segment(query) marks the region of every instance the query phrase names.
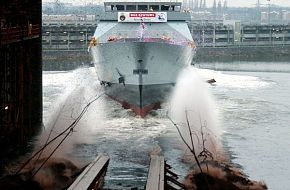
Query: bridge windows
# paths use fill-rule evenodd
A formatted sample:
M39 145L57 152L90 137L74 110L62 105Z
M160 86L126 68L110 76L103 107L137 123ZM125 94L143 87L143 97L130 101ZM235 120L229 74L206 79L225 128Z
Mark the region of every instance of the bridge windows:
M127 5L126 8L127 11L135 11L136 9L136 5Z
M123 5L116 5L117 10L125 10L125 6Z
M138 10L141 11L147 11L148 9L148 5L138 5Z
M161 11L168 11L170 7L169 5L161 5Z
M169 2L165 4L164 4L157 2L153 2L146 4L145 2L141 2L134 4L131 3L133 2L122 2L116 3L108 2L106 3L105 4L105 10L106 12L123 11L177 11L177 12L181 11L181 3L173 2Z
M159 11L159 5L149 5L149 10L152 11Z

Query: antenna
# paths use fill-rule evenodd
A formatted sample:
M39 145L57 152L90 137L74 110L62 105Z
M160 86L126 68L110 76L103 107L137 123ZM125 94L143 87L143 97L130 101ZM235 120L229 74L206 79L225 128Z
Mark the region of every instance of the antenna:
M57 13L59 13L61 9L61 4L60 0L55 0L54 5L54 11Z
M270 9L271 7L270 0L266 0L268 1L268 24L270 25L271 20L270 15L271 13Z
M259 23L261 18L260 13L261 15L260 10L261 3L260 5L260 0L257 0L256 8L257 10L257 22Z
M61 3L60 0L55 0L55 6L58 6L59 7Z

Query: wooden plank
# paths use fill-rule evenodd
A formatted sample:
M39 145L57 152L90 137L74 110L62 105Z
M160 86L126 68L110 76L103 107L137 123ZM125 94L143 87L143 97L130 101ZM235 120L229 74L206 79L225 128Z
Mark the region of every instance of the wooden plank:
M96 183L99 183L99 181L103 175L104 175L109 162L109 156L99 155L90 165L86 167L86 168L78 177L74 182L68 189L69 190L87 190L93 186L95 186Z
M165 162L163 157L158 159L160 159L160 166L159 181L159 190L164 190L164 182L165 168Z
M146 185L146 190L164 190L164 172L165 166L164 157L160 156L154 156L156 155L152 156L151 157L151 158L149 170L148 177Z

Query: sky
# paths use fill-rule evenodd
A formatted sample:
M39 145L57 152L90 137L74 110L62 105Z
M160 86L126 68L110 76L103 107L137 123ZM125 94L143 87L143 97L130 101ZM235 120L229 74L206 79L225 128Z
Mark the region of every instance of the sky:
M257 0L227 0L228 6L231 7L254 7L256 4ZM72 3L78 5L82 5L87 4L92 2L94 3L99 2L103 2L99 0L59 0L60 2L65 3ZM290 7L290 0L270 0L270 3L274 5L277 5L286 7ZM207 6L208 7L212 7L213 3L214 0L206 0ZM261 6L265 6L268 5L268 0L260 0ZM55 0L43 0L43 2L53 2L57 0ZM135 1L133 0L121 0L124 1ZM107 0L110 1L117 1L115 0ZM221 0L222 3L222 5L224 0ZM217 3L220 0L216 0ZM183 1L181 0L176 0L179 1ZM141 1L143 0L139 0L137 1ZM169 0L167 1L171 1L173 0ZM147 1L149 0L145 0ZM151 0L153 1L155 0Z

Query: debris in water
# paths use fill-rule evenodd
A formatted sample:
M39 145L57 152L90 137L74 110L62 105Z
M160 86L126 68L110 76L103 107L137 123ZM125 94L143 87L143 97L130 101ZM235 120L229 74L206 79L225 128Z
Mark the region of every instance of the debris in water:
M61 158L50 158L33 178L34 180L38 182L43 189L62 189L66 187L72 183L80 172L80 170L75 164L68 160ZM33 172L40 167L40 166L46 158L45 158L38 160L33 163L27 168L27 172Z
M202 174L197 166L192 169L186 177L184 181L185 186L189 190L228 190L266 190L268 189L265 183L263 182L252 181L244 174L237 168L229 164L219 162L215 161L207 161L201 163L201 167L203 172Z
M214 79L210 79L206 81L208 82L206 83L212 84L216 82L216 80Z
M265 183L261 182L252 181L237 168L231 165L227 154L222 145L222 130L219 124L218 115L218 111L213 98L209 92L205 82L199 76L194 69L189 68L181 73L179 77L171 99L171 110L168 118L176 128L184 144L187 153L183 160L194 164L193 169L188 174L184 182L187 189L192 190L264 190L268 189ZM206 81L211 84L216 82L214 78Z
M64 189L68 187L82 171L74 164L70 161L62 158L50 158L36 174L35 173L42 164L46 158L42 159L36 160L31 161L30 164L25 167L22 172L16 175L9 175L0 180L0 189L26 190L39 190Z
M35 181L31 180L25 180L22 175L8 175L6 176L0 180L0 189L7 190L42 190L42 189L39 184Z

